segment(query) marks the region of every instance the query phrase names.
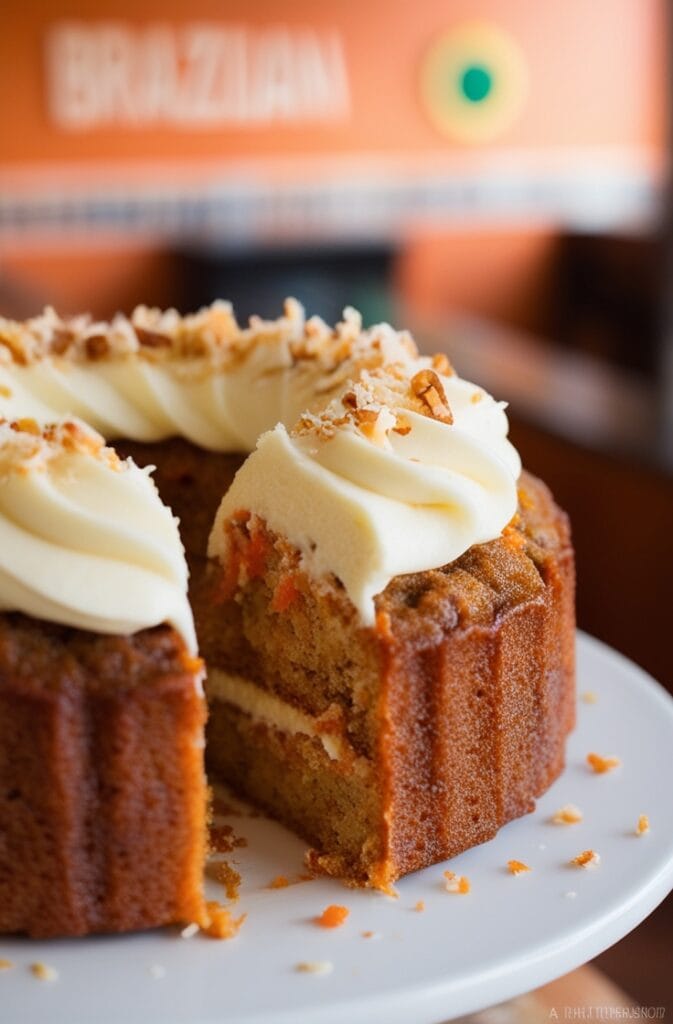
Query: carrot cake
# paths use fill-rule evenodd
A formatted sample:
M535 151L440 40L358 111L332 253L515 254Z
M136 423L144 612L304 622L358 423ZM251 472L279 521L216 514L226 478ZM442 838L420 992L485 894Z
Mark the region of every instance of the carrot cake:
M81 416L140 465L152 465L161 496L178 516L190 570L190 596L200 648L207 665L209 770L295 829L312 845L311 865L357 883L388 887L395 878L490 838L503 823L527 811L562 769L565 739L574 719L574 569L568 522L543 484L521 471L502 403L454 373L445 356L421 357L411 337L384 324L364 331L358 314L349 309L333 330L289 299L283 317L239 327L227 302L188 316L140 308L131 317L98 324L85 317L62 320L52 311L23 324L0 320L0 415L48 422L61 415Z

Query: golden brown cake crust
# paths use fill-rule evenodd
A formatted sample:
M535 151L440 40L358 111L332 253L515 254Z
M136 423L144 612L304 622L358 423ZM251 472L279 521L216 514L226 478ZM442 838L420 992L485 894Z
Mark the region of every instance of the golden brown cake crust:
M199 743L205 718L204 703L195 685L195 665L178 633L165 625L127 637L106 636L58 626L17 614L0 614L0 932L25 932L34 937L125 931L202 918L201 878L205 846L205 784Z
M574 564L568 522L543 483L525 474L521 478L518 516L495 542L474 547L444 568L395 578L376 600L377 629L361 629L339 583L319 588L301 572L296 552L257 521L235 525L238 556L243 563L242 587L212 566L211 607L206 597L195 606L201 646L209 664L246 677L314 716L330 709L352 745L371 765L368 837L356 854L335 836L339 820L318 823L302 806L299 786L289 804L285 792L266 793L264 778L253 770L263 754L265 779L292 778L297 772L297 743L270 743L272 733L229 704L215 699L211 708L209 762L235 786L287 822L318 848L312 856L313 867L384 888L402 874L444 859L493 836L504 823L528 811L563 768L565 739L574 722ZM323 765L313 765L314 788L335 792L337 767L323 756Z

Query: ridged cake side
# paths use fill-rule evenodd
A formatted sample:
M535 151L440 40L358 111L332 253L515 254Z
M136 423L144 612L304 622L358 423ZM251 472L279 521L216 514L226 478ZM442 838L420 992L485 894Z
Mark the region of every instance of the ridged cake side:
M127 637L103 636L41 622L19 614L0 614L0 932L24 932L35 938L132 930L203 919L201 887L205 842L206 795L202 749L205 706L196 681L196 664L175 631L165 625Z

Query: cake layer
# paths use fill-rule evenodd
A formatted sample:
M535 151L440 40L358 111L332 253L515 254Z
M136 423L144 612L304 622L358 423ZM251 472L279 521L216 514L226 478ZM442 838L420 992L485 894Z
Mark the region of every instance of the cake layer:
M574 565L567 521L542 483L523 475L517 519L498 540L474 547L445 568L396 577L376 600L376 627L364 628L335 578L317 581L303 572L300 554L258 520L241 517L231 525L239 573L227 581L215 565L211 569L213 603L204 621L195 607L201 646L209 665L248 680L305 715L330 717L336 729L371 766L370 801L364 809L358 775L345 764L304 759L308 739L277 716L275 723L257 710L214 686L208 744L208 763L238 789L294 828L317 847L311 863L331 873L342 874L347 862L351 879L385 887L402 874L446 858L493 836L501 825L528 810L563 768L565 739L574 722ZM344 799L350 802L362 824L359 851L342 849L337 826ZM323 827L318 839L312 808L316 792L330 791L329 780L338 767L342 797L332 813L328 799L323 802ZM290 797L279 791L292 771L305 785L292 787ZM237 642L218 642L223 635Z
M210 771L240 794L294 830L316 849L334 851L330 862L332 874L363 884L367 882L371 864L379 864L384 854L382 833L383 797L373 765L369 767L363 758L356 760L332 759L317 737L311 737L302 732L280 729L228 702L216 699L209 703L208 758Z
M179 634L165 625L126 637L105 636L49 624L18 614L0 614L0 932L25 932L34 937L123 931L204 919L201 889L205 842L206 789L203 768L204 703L199 683L200 663L189 655Z

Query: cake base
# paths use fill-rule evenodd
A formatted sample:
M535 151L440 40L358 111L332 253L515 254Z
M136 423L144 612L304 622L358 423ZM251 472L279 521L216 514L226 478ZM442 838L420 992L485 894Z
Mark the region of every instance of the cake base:
M53 625L14 613L0 616L0 933L21 932L37 938L127 931L203 919L202 874L206 843L206 791L203 764L204 701L195 677L198 663L187 654L181 637L166 625L125 637L106 636Z

